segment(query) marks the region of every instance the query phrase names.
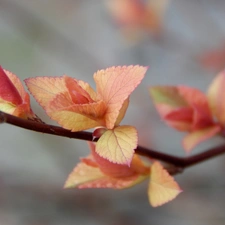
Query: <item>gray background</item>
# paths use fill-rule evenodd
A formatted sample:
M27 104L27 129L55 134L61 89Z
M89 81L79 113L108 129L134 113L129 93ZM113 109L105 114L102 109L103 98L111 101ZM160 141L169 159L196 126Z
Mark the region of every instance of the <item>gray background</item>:
M169 84L173 85L184 84L206 91L209 84L222 67L208 70L201 65L197 59L203 53L215 48L219 48L225 43L225 1L221 0L171 0L164 17L162 36L158 39L147 33L138 42L132 42L122 35L105 6L106 1L38 0L0 0L0 65L16 74L22 79L37 76L59 76L65 74L87 81L94 87L92 76L94 72L100 69L115 65L142 64L150 67L143 82L131 96L131 102L123 124L129 124L137 127L139 134L139 144L148 147L176 155L185 156L181 143L183 135L167 127L159 118L150 100L147 89L150 85ZM146 193L147 187L147 182L128 190L117 191L113 190L62 190L63 185L68 175L79 160L79 157L87 155L89 151L87 145L83 141L73 140L27 131L3 123L0 128L0 225L48 225L69 224L113 225L132 224L201 225L224 224L225 217L224 212L225 203L224 156L209 161L186 170L175 178L184 191L179 197L170 203L158 208L153 208L149 205ZM48 119L44 112L32 98L32 108L45 122L54 123ZM197 153L204 149L222 142L218 137L199 146L193 153Z

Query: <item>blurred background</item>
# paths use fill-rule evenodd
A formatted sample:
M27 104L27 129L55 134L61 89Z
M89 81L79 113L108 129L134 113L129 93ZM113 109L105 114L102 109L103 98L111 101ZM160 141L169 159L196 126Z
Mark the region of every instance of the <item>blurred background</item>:
M0 0L0 64L22 79L37 76L60 76L64 74L89 82L94 88L93 72L111 66L137 64L149 66L145 79L132 95L130 105L123 123L136 126L139 133L139 144L154 149L176 155L185 156L181 143L183 135L169 128L161 121L152 104L148 92L148 87L152 85L170 85L185 84L205 91L217 73L224 69L225 63L225 0L102 0L98 1L88 0L19 0ZM153 208L149 205L147 197L147 182L128 190L64 190L63 185L68 175L81 157L87 155L89 151L86 142L31 132L2 123L0 133L0 225L58 225L62 224L97 225L134 225L138 224L195 225L223 225L225 220L224 210L225 204L225 183L224 174L225 164L224 155L188 169L175 177L184 192L173 201L159 208ZM218 137L201 145L193 151L193 154L223 142ZM46 123L52 123L41 108L32 100L33 109Z

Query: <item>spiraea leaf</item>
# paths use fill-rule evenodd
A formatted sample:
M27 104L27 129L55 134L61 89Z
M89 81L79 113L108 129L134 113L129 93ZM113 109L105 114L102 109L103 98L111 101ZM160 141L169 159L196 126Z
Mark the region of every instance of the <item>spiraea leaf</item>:
M152 164L151 169L149 186L148 191L148 195L150 204L154 207L160 206L172 200L182 191L174 179L163 167L160 163L156 161Z
M136 66L125 66L121 67L119 66L117 67L112 67L105 70L100 70L94 74L94 79L96 83L97 89L98 98L103 100L107 106L107 111L105 116L106 126L109 130L113 128L119 115L121 109L125 101L138 85L144 77L148 67ZM122 112L125 113L125 110ZM122 115L119 116L123 117Z
M97 154L113 163L130 165L132 158L133 158L134 150L137 146L137 132L135 128L131 126L118 126L111 130L109 130L105 131L103 135L101 136L96 145L96 150Z

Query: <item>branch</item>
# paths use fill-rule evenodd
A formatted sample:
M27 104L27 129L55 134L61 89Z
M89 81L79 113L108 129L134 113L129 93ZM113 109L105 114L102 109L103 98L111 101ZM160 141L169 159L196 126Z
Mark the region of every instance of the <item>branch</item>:
M17 117L11 115L0 111L0 123L7 123L15 126L34 131L42 133L50 134L60 136L88 141L97 141L97 139L93 140L92 133L84 131L76 132L72 132L66 129L57 126L46 124L24 119ZM205 161L214 157L225 153L225 144L206 150L205 152L201 153L188 157L179 157L164 153L154 150L143 147L138 145L137 149L135 151L137 154L162 161L170 164L176 167L183 169Z

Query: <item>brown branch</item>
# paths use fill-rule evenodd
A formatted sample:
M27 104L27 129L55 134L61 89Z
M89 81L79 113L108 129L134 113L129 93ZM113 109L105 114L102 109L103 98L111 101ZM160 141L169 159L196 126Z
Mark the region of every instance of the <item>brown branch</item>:
M156 159L173 165L179 168L183 169L202 162L217 156L225 153L225 144L207 150L202 153L196 154L192 156L188 157L179 157L164 153L154 150L150 149L140 146L138 146L135 152L140 155ZM93 141L92 133L84 131L76 132L72 132L66 129L57 126L36 122L35 121L22 119L5 113L0 111L0 123L7 123L15 126L34 131L42 133L50 134L60 136L77 139L88 141ZM97 139L93 140L97 142Z

